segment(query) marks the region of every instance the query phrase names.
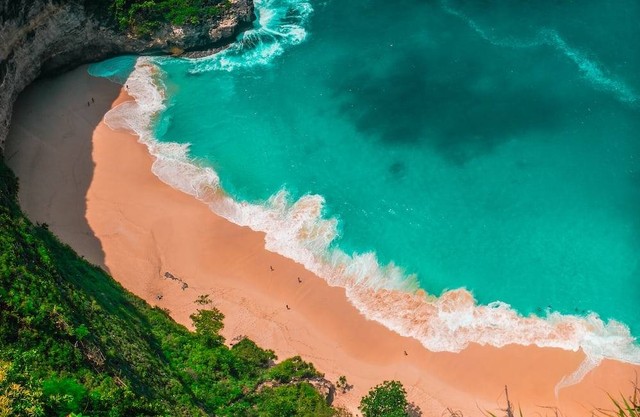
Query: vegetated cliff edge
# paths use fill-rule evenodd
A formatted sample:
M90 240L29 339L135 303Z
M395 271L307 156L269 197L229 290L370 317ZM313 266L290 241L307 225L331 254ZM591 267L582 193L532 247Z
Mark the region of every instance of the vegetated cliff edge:
M84 63L102 60L112 56L126 54L169 54L177 49L186 51L205 50L226 45L231 42L238 33L250 27L254 17L254 8L252 0L232 0L221 3L220 14L195 25L186 24L177 26L162 22L151 34L137 37L132 28L124 28L115 21L113 0L0 0L0 150L4 149L4 142L8 134L13 104L21 91L41 75L65 70Z

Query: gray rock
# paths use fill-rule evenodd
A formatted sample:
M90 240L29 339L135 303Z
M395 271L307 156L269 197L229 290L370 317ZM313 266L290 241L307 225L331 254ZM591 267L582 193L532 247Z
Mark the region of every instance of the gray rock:
M9 130L13 104L21 91L40 76L64 71L85 63L99 61L113 56L127 54L172 54L197 51L216 51L232 42L237 34L251 27L251 23L255 17L253 0L231 0L231 7L221 16L205 24L176 27L168 24L162 25L152 36L145 38L137 37L128 31L119 29L115 23L106 21L108 17L99 7L109 1L85 0L0 0L0 150L2 150Z

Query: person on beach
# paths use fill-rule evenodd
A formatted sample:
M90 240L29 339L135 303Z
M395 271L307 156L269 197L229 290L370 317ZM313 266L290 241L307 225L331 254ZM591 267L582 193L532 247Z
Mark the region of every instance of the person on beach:
M298 282L298 283L302 283L302 281L300 277L297 278Z
M274 269L270 264L270 269L272 273L274 270Z
M92 104L93 103L95 103L95 101L93 97L91 99Z
M286 309L289 310L290 310L290 308L288 304L286 304Z

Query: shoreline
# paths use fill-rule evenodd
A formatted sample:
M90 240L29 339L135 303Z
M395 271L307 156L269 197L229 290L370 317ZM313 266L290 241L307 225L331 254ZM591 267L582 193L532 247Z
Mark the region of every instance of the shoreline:
M561 390L557 400L553 390L562 377L575 371L585 358L583 353L550 348L512 345L501 348L473 345L459 353L430 353L414 339L402 337L379 324L364 318L347 299L343 289L332 287L297 263L264 249L264 234L236 225L212 213L205 204L164 184L151 173L152 158L136 137L128 133L112 131L100 120L108 109L129 99L125 91L105 79L91 78L83 67L55 79L39 81L18 99L13 127L7 142L7 162L20 179L20 204L31 220L48 223L52 231L90 261L106 268L117 281L150 304L169 309L173 318L189 327L189 316L196 308L195 299L202 294L210 294L214 303L226 316L224 334L228 343L240 335L246 335L265 348L275 350L280 359L298 354L310 361L333 382L343 373L354 387L348 394L337 394L335 403L356 412L359 399L373 386L389 379L399 379L408 391L408 399L420 407L424 416L439 416L448 407L475 416L479 408L494 411L505 407L504 386L508 386L512 403L521 405L524 411L540 412L539 406L559 407L567 415L581 415L594 406L606 407L610 404L606 392L616 395L631 389L631 380L640 367L606 360L576 385ZM167 272L189 284L184 290L181 283L164 277Z

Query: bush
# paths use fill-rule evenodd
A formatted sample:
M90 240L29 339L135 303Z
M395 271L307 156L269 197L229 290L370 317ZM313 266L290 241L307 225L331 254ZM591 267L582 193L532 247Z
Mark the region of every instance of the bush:
M264 389L260 394L257 401L257 406L258 416L263 417L329 417L334 415L334 411L327 405L325 401L315 389L309 383L300 383L293 385L286 385L273 388Z
M257 346L254 342L247 338L244 338L231 348L234 355L238 360L240 365L238 369L240 374L250 376L250 377L255 376L263 370L269 368L272 362L278 358L272 350L264 350Z
M225 0L149 0L142 1L122 0L114 0L111 8L113 17L122 29L129 29L140 35L149 35L159 27L160 22L166 22L176 26L201 24L204 20L218 17L230 6L230 2Z
M43 381L42 386L44 396L54 414L61 416L66 416L71 413L75 413L79 411L84 400L87 394L87 389L81 384L72 378L63 378L53 377Z
M366 396L362 398L359 409L362 411L364 417L408 417L408 403L406 397L406 391L400 382L396 381L386 381L381 384L373 388Z
M197 334L204 342L207 346L212 347L224 343L224 338L218 333L222 330L223 326L224 315L217 309L214 307L209 310L200 310L190 316L193 322Z
M319 377L324 376L317 371L311 363L304 362L300 356L295 356L295 357L288 359L273 367L267 374L267 378L282 383L288 383L295 379L301 379Z

